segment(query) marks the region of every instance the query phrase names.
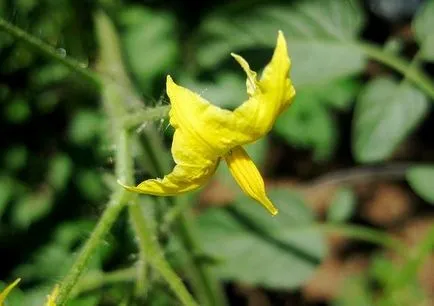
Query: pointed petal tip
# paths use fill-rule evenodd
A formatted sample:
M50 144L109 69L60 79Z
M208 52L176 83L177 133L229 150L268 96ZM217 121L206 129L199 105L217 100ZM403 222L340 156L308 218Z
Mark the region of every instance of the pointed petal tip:
M268 197L265 197L263 200L262 198L260 202L265 208L273 217L277 215L278 213L278 209L276 208Z
M129 186L123 183L122 183L118 178L117 183L127 190L131 192L140 192L140 190L136 187L133 186Z

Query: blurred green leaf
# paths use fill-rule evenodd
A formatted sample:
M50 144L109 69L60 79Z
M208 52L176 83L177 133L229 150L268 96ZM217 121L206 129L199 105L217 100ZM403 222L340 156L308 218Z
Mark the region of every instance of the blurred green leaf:
M315 86L309 87L309 90L315 91L318 97L318 99L339 110L347 110L351 107L352 103L362 87L359 81L352 78L345 78L332 81L325 84L319 84Z
M13 146L10 146L5 153L4 162L5 168L12 171L17 171L23 168L26 164L28 156L28 152L26 147L21 144Z
M351 0L340 1L330 0L311 0L299 2L296 6L272 5L263 5L244 7L237 6L234 10L221 10L217 13L209 16L202 24L200 45L197 46L197 60L200 65L207 68L215 66L224 59L229 59L230 52L261 47L274 48L278 30L282 30L287 38L288 48L293 64L292 77L296 86L318 83L358 73L365 67L365 57L356 42L356 37L363 27L364 21L363 11L357 1Z
M434 205L434 166L430 165L431 166L426 166L416 166L412 167L407 171L406 178L412 189L422 198L427 202Z
M23 43L18 43L14 50L0 67L0 71L4 73L13 73L19 70L27 68L31 65L34 59L34 55Z
M57 154L50 162L48 173L48 183L57 191L63 190L66 186L71 175L72 167L72 161L67 155L63 154Z
M55 63L43 66L39 69L31 71L30 81L32 85L36 88L44 87L60 81L70 74L70 69L64 65Z
M353 214L355 209L356 203L356 199L355 195L351 189L343 187L338 189L336 193L333 198L329 208L327 212L327 220L334 222L343 222L348 220Z
M247 98L245 79L241 78L238 74L227 72L223 72L216 75L215 81L202 82L194 79L187 75L180 79L179 83L202 96L213 104L226 109L234 109L243 103Z
M102 118L100 114L92 110L81 109L83 110L78 111L72 119L69 128L69 136L72 142L78 145L83 145L93 143L102 131Z
M53 194L50 189L46 189L41 191L33 193L24 194L13 206L12 219L15 225L21 228L26 228L34 222L35 222L46 216L50 211L52 207L54 200Z
M434 25L434 0L427 0L422 6L418 12L413 20L412 24L416 39L420 45L421 50L420 50L422 58L427 60L434 61L434 31L433 33Z
M165 72L177 61L178 49L177 37L174 35L175 31L175 19L171 14L157 11L138 6L132 6L121 12L119 19L121 24L125 27L123 36L122 36L126 54L126 60L130 67L142 90L149 91L151 87L153 78Z
M105 187L101 177L99 173L93 170L87 169L80 171L77 176L76 182L81 193L89 200L95 202L101 201L107 191Z
M374 302L369 289L368 279L363 275L360 276L350 277L346 279L343 283L343 289L339 291L337 299L333 302L332 306L364 306L381 305ZM392 304L389 305L392 306Z
M58 103L60 98L58 92L54 89L52 90L47 90L42 92L37 96L35 97L35 101L39 111L42 113L47 113L51 112Z
M27 263L21 264L14 270L13 274L21 277L27 281L31 281L36 282L57 279L64 276L68 271L75 259L72 255L76 252L80 242L86 239L94 226L94 222L84 221L76 221L63 224L56 228L52 240L46 245L40 248L31 256L31 260ZM102 260L111 249L109 244L102 243L89 265L89 270L94 269L100 269Z
M337 132L336 122L331 113L321 101L318 96L314 91L306 90L299 90L294 102L289 109L279 116L274 127L274 131L288 142L293 145L314 150L314 158L318 160L327 160L333 154L336 144L338 135Z
M17 97L11 101L9 101L5 111L6 111L6 118L12 123L19 124L17 123L22 123L27 120L31 113L30 108L30 107L27 102L27 101L22 98Z
M95 306L99 305L99 302L100 298L99 294L95 294L91 295L74 299L68 302L68 306Z
M6 208L8 203L12 197L12 196L14 192L14 187L13 182L11 178L6 176L0 176L0 219L3 214Z
M269 192L270 197L280 211L277 216L272 217L255 201L242 197L242 200L227 208L214 208L201 215L198 221L203 249L207 253L221 260L221 264L215 266L216 271L222 279L240 281L255 285L260 285L272 288L297 288L311 276L326 253L326 247L322 235L316 230L309 226L313 224L314 218L313 214L298 197L284 189L276 189Z
M355 158L361 162L374 162L383 160L389 157L404 138L415 129L429 109L429 105L426 96L417 89L405 82L399 83L390 78L383 77L375 79L368 83L361 94L359 95L354 115L352 148Z

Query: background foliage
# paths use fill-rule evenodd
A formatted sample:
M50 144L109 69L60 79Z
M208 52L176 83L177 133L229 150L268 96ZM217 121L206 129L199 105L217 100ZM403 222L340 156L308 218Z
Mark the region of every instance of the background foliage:
M113 140L113 120L102 106L105 99L89 80L60 60L78 59L80 69L91 69L116 86L126 108L140 115L148 107L168 105L164 87L165 76L170 73L178 82L224 108L233 109L245 99L245 75L228 54L234 51L245 56L257 71L264 65L272 53L278 28L285 33L293 66L291 75L297 90L296 102L281 115L268 138L250 145L248 151L264 171L272 200L281 210L274 219L240 192L225 168L221 166L215 179L199 193L173 200L160 199L142 200L143 212L165 257L201 302L201 297L187 267L193 262L209 271L222 285L230 305L414 305L428 305L433 302L433 247L434 159L432 103L434 99L434 0L408 1L386 0L212 1L200 3L171 1L144 1L0 0L0 17L54 47L57 57L38 51L4 30L0 31L0 123L2 147L0 155L0 278L7 283L17 277L24 279L8 298L7 305L41 305L54 284L59 284L70 269L83 242L89 238L116 184L113 172L119 147ZM93 255L81 280L74 289L68 305L176 305L180 303L176 295L167 289L163 272L151 264L145 281L146 292L137 292L141 281L137 274L138 266L151 259L142 256L134 228L136 224L123 212ZM135 158L135 181L168 173L171 167L170 147L171 129L162 115L153 123L141 121L139 116L131 155ZM100 56L106 45L99 37L94 15L102 9L116 26L127 76L114 66L102 64ZM185 246L182 226L172 224L185 217L181 211L185 211L198 239L194 250Z

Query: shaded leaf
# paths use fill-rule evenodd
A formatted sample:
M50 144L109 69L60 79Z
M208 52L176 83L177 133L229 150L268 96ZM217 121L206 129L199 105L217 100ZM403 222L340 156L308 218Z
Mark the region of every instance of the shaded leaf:
M434 204L434 166L430 166L419 166L411 167L407 172L406 177L408 182L414 191L422 198L430 204Z
M244 197L234 205L227 208L218 208L210 209L198 219L202 244L204 251L220 260L221 264L214 266L218 275L224 279L234 280L274 288L296 288L305 282L313 273L327 251L322 235L316 230L310 226L314 220L313 214L298 197L283 189L276 189L269 192L271 199L280 210L278 216L272 217L256 202Z
M287 38L289 52L293 62L292 76L296 86L318 83L333 79L355 74L363 69L366 59L355 42L356 37L362 28L364 21L363 11L357 1L350 0L340 1L329 0L323 1L313 0L299 2L296 6L270 5L263 5L246 8L242 6L232 10L224 10L208 17L202 25L201 32L202 36L201 43L198 47L197 56L198 63L203 67L213 67L225 59L229 59L230 52L261 47L274 48L278 29L282 30Z
M325 160L331 157L335 148L337 140L337 130L336 123L330 112L322 102L314 91L306 90L299 90L293 104L289 109L279 116L274 127L274 131L292 145L308 149L313 149L314 153L314 158L318 160Z
M421 50L421 56L427 60L434 61L434 31L433 33L434 25L434 0L427 0L423 5L416 15L414 19L412 24L415 35L416 40L419 42Z
M351 189L347 188L340 188L336 193L333 198L330 206L327 212L327 220L334 222L342 222L347 220L353 215L355 208L356 203L356 199L355 195Z
M352 145L353 153L358 161L363 162L373 162L383 160L389 157L400 143L404 140L407 135L413 131L423 118L429 109L429 105L427 99L424 94L406 82L400 84L389 78L384 77L375 79L368 84L358 98L354 116L353 135L353 141Z
M52 191L48 189L42 191L34 193L25 194L15 203L13 207L12 218L14 224L21 228L25 228L44 217L50 212L54 201L54 199Z
M167 13L155 11L138 6L134 6L122 11L120 17L120 21L125 27L125 31L122 37L126 54L126 60L135 76L140 86L144 90L150 90L153 78L164 73L173 65L177 58L178 54L178 46L175 34L175 21L173 16Z

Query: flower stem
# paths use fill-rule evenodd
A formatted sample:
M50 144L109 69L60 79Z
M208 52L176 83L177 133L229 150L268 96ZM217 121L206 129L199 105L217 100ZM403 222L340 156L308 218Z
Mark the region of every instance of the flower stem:
M58 296L55 303L60 306L64 305L68 299L70 293L74 286L85 269L92 255L104 238L126 204L130 196L126 191L122 190L118 192L108 204L104 212L100 218L97 225L81 250L76 260L66 276L60 285Z
M102 87L102 82L101 77L97 74L86 68L83 64L72 58L66 56L58 52L55 48L36 37L30 34L0 17L0 29L6 32L15 38L22 41L30 47L35 50L49 58L54 60L64 65L72 70L88 81L94 86L98 89Z

